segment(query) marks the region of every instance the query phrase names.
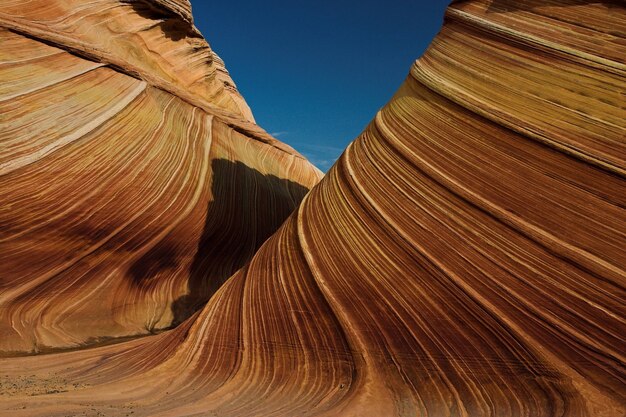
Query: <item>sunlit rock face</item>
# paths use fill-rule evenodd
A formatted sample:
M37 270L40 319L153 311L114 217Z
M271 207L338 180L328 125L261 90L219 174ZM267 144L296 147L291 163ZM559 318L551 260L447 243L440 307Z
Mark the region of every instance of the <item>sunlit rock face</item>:
M228 277L250 260L257 249L296 207L309 188L319 180L321 173L290 148L276 141L253 123L253 116L215 53L192 25L188 2L52 1L7 1L0 5L0 305L0 356L73 347L158 331L183 321L206 301Z
M10 386L0 401L3 408L41 416L84 414L167 416L370 416L621 417L626 413L624 324L626 221L625 142L626 8L616 1L455 1L446 14L446 23L426 54L413 65L405 83L275 234L264 243L249 263L224 282L203 308L172 331L114 345L59 354L0 360L4 386ZM209 265L213 252L194 251L198 263ZM51 293L34 283L22 297ZM40 258L30 256L33 269ZM33 202L23 204L35 212Z

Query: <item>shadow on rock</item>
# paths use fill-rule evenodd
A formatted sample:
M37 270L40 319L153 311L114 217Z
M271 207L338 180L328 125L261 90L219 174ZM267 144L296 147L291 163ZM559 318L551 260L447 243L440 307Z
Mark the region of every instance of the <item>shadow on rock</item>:
M258 249L282 224L296 208L309 190L298 183L271 175L266 175L241 163L222 159L212 160L213 179L212 184L213 200L209 203L202 234L197 245L197 250L189 268L188 293L173 302L172 307L174 318L172 325L178 325L204 305L229 277L251 260ZM186 254L178 250L173 237L168 236L134 263L129 270L134 285L142 286L169 269L175 269Z

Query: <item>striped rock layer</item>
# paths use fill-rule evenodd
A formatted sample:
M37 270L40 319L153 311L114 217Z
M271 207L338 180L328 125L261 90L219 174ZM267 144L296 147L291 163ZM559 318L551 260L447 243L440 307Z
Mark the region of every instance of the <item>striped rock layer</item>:
M4 1L0 6L0 297L0 356L78 347L118 338L152 333L182 322L206 302L225 280L251 259L256 250L284 221L322 174L288 146L281 144L255 125L250 111L215 53L191 24L188 2L60 1Z
M626 9L622 3L575 0L471 0L452 3L443 28L425 55L414 64L405 83L275 234L264 243L249 263L225 281L203 308L172 331L123 343L73 352L0 360L5 391L0 405L15 415L97 415L202 416L369 416L622 417L626 412L625 328L626 246L626 151Z

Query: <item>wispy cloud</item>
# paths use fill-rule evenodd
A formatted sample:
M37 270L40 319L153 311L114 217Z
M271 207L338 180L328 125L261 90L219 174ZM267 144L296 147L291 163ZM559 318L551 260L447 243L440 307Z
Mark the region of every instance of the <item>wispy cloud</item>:
M270 135L277 138L283 136L287 135L290 132L284 131L277 131L279 132L274 132L270 133Z
M308 157L307 155L307 159L314 165L321 170L321 171L326 172L330 169L336 160L337 159L319 159L312 157Z
M294 148L298 150L313 164L321 170L325 172L329 170L343 151L345 149L337 147L325 145L305 143L290 143Z

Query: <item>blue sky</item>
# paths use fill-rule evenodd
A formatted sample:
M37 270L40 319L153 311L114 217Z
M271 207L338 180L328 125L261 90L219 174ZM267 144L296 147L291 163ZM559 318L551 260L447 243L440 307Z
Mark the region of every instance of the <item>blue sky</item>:
M350 142L359 134L405 79L413 61L420 56L441 27L444 10L450 0L350 0L289 1L285 0L234 0L218 1L192 0L195 23L214 49L223 59L238 88L252 109L257 122L265 129L306 156L323 171L327 170Z

